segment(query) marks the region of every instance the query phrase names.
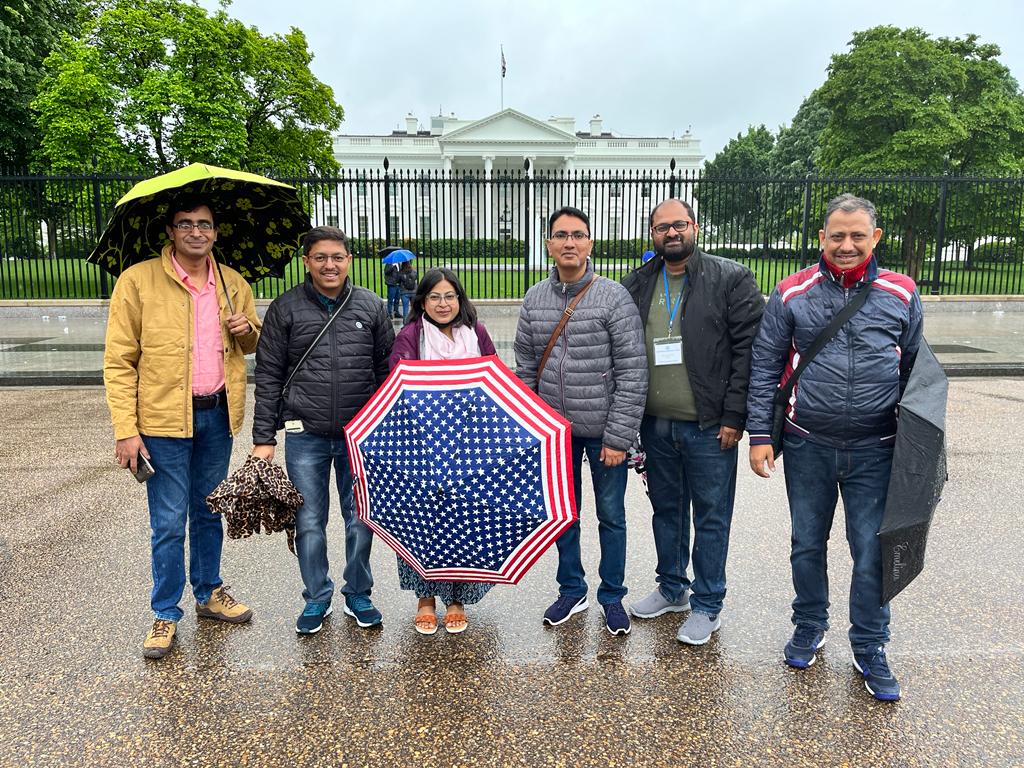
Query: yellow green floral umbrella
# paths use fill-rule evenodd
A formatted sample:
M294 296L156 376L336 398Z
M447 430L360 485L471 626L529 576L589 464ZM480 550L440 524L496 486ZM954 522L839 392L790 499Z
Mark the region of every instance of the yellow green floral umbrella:
M115 276L133 264L157 256L168 239L165 228L168 209L174 198L184 192L209 198L216 222L218 237L213 250L216 260L237 270L251 283L268 276L280 277L300 245L301 236L312 226L294 187L255 174L196 163L181 169L140 182L118 201L110 221L88 261L102 267Z

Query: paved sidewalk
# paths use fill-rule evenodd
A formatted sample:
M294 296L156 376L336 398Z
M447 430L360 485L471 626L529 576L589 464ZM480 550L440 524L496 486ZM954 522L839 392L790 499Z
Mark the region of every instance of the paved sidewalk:
M412 627L416 598L398 589L394 554L378 540L373 550L374 600L385 616L382 629L361 631L337 609L318 636L297 637L293 624L302 606L298 569L282 535L225 542L223 576L256 611L252 624L237 627L196 619L187 591L177 648L160 663L141 658L141 643L149 623L149 532L144 489L113 463L113 441L101 387L13 387L2 390L5 434L0 447L0 767L128 766L469 766L482 768L704 766L1021 766L1024 762L1024 608L1021 598L1024 543L1019 511L1023 490L1019 454L1004 438L1024 428L1024 379L959 379L949 389L949 483L933 524L925 572L894 601L890 655L906 695L897 705L872 700L852 666L846 635L850 568L840 511L836 516L829 556L833 628L815 666L801 672L786 667L781 656L790 628L789 526L783 476L759 480L740 462L723 627L705 647L683 646L674 639L680 615L636 622L629 637L609 636L593 601L598 549L592 494L585 489L582 544L591 588L592 608L558 628L542 627L540 614L555 595L555 554L547 552L518 587L498 586L469 611L470 629L463 635L418 636ZM654 556L649 503L633 474L628 489L627 603L652 589ZM337 577L343 564L344 534L336 518L329 525L330 564ZM240 464L249 446L249 424L235 443L234 466Z
M0 303L0 386L37 385L85 385L102 383L102 359L107 309L101 302L52 304ZM955 376L1024 376L1024 300L1011 302L989 301L930 300L925 298L925 334L948 374ZM479 303L479 311L495 342L498 353L507 364L514 365L513 344L518 304ZM259 302L258 310L264 313L268 302Z

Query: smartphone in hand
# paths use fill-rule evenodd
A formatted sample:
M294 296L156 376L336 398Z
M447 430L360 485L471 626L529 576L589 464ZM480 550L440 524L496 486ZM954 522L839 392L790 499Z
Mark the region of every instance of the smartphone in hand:
M132 474L138 482L143 483L149 479L155 474L155 470L149 460L140 452L137 457L137 471ZM128 468L130 469L130 464Z

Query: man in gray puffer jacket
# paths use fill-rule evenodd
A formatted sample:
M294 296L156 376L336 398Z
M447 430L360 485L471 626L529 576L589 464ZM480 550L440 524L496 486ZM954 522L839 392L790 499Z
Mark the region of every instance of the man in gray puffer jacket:
M549 279L530 287L522 303L515 341L517 375L545 401L572 423L572 449L576 506L580 508L582 456L587 453L595 495L601 548L599 602L604 607L607 629L613 634L628 634L631 623L623 608L626 535L624 497L627 479L626 451L635 441L645 405L648 375L643 327L636 304L622 285L596 275L588 259L592 248L588 216L579 209L564 206L549 217L548 251L555 263ZM589 606L580 549L579 520L557 540L559 597L544 613L544 622L554 627ZM584 291L540 372L540 362L556 328L575 298Z

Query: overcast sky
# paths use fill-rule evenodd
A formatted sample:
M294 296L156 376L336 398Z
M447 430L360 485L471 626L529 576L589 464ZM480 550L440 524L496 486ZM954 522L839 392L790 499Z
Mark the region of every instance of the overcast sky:
M340 132L380 134L404 126L404 116L411 111L425 128L439 109L462 118L481 118L500 109L500 48L503 44L508 73L504 81L504 104L543 120L551 116L575 116L577 131L589 128L589 117L600 112L606 129L628 136L673 136L691 129L709 159L731 138L751 124L763 123L773 130L790 121L804 98L824 81L831 54L845 50L853 32L881 24L921 27L934 36L962 36L970 32L1002 48L1001 60L1019 81L1024 80L1024 3L1014 0L907 0L849 0L844 3L816 0L709 1L589 0L585 2L453 0L358 0L234 0L228 13L265 33L284 33L293 25L305 32L314 56L312 68L317 77L332 87L347 116ZM201 0L204 7L216 8L216 0Z

